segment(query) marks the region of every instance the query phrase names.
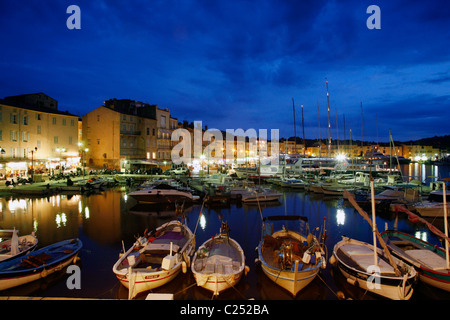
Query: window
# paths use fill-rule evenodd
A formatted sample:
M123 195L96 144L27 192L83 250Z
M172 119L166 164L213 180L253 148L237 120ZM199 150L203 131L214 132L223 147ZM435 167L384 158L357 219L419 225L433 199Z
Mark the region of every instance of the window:
M36 120L42 120L42 114L38 113L37 112L35 116Z
M69 136L69 145L72 145L72 136Z
M2 138L2 130L0 130L0 141L4 140Z
M39 140L38 139L36 145L38 149L41 148L41 141Z
M162 128L165 128L166 126L166 118L165 116L161 116L161 119L160 124Z
M11 130L10 133L10 140L13 141L17 141L17 136L15 131Z
M41 134L41 127L39 124L37 127L37 134Z
M10 115L10 123L17 124L17 115L12 113Z
M54 136L54 143L57 144L59 139L58 140L58 136Z
M56 117L53 117L52 120L52 124L56 124Z
M100 115L97 115L97 120L99 123L100 119Z
M150 131L148 127L146 129L146 134L149 135L149 131Z
M152 129L153 136L155 136L155 128Z
M25 115L23 117L23 123L24 125L28 125L28 117L29 116Z
M64 117L62 120L62 123L65 127L66 125L66 120Z
M74 126L74 119L71 119L71 126Z

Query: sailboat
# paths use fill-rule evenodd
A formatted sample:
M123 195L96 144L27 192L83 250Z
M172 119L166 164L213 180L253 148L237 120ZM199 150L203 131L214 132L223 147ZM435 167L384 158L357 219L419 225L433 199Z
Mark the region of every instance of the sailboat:
M416 282L417 274L415 268L399 259L392 256L387 248L376 227L375 216L375 202L372 201L372 222L366 212L362 210L351 195L347 195L349 200L358 212L362 215L372 228L373 232L373 244L371 244L345 237L333 247L333 254L329 261L333 265L337 265L342 274L347 278L347 282L368 291L383 297L394 300L409 300L413 293L413 287ZM372 196L372 200L374 194L373 180L370 181ZM376 243L377 237L383 249L377 248Z
M386 230L381 234L392 254L414 266L418 272L420 281L440 289L450 292L450 269L448 244L449 242L447 220L447 209L444 209L445 234L436 228L427 221L421 218L403 207L397 205L394 209L398 212L403 212L407 214L409 221L426 223L430 230L441 238L445 240L446 248L441 248L405 233L394 230ZM444 182L444 195L446 186ZM445 196L444 203L446 203Z

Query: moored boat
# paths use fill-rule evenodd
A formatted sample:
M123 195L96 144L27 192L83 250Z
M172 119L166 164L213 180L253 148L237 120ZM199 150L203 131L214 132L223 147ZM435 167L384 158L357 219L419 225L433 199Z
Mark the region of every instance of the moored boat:
M61 270L73 262L74 262L78 254L82 247L82 242L78 239L70 239L55 243L22 256L0 263L0 290L4 290L21 285L32 282L39 279L44 278L51 274Z
M191 193L186 191L181 191L174 187L170 185L166 184L159 184L147 189L137 190L129 193L128 195L135 199L137 201L141 203L174 203L177 201L188 203L197 201L200 197L195 196Z
M15 229L11 230L0 230L0 237L8 239L0 242L0 262L8 261L17 257L22 256L30 252L35 249L38 243L38 240L34 234L34 232L30 234L22 236L18 236L18 231Z
M259 191L261 190L256 190L243 194L242 195L241 201L245 203L254 202L259 202L274 201L278 200L281 196L281 194L279 193L269 191L265 190Z
M376 252L377 257L376 264L374 261L374 252L373 245L364 242L349 238L343 236L343 239L334 246L332 258L330 262L336 264L349 283L358 286L363 289L387 298L394 300L410 300L416 280L416 270L411 266L393 257L400 274L396 273L395 269L388 261L382 250L378 248Z
M191 268L197 285L202 287L212 292L214 296L218 296L221 292L234 286L240 281L248 267L245 266L245 256L241 247L237 241L229 237L229 231L227 223L223 222L219 233L207 240L199 247L194 256Z
M361 241L343 236L341 241L335 244L332 257L330 259L330 263L338 267L341 272L346 278L347 282L368 291L383 297L394 300L409 300L413 294L417 273L414 267L392 256L380 235L376 226L375 211L374 188L374 182L370 180L372 211L372 221L365 211L360 208L353 197L347 192L345 192L350 202L361 215L371 226L373 234L373 243L369 244ZM384 251L377 247L376 242L377 237Z
M190 258L194 251L195 247L195 237L187 225L177 220L172 220L162 225L156 229L154 233L138 238L136 242L120 257L113 267L113 272L122 284L129 289L129 299L133 298L140 293L162 286L172 280L179 274L182 269L186 270L190 263Z
M450 269L446 261L446 254L444 249L405 233L393 230L387 230L381 233L381 235L385 240L388 247L395 256L409 264L413 265L416 269L419 275L419 279L425 283L443 290L450 291Z
M311 282L319 272L321 268L325 268L326 262L325 252L317 238L310 233L306 235L302 235L300 231L288 229L283 225L283 229L273 232L273 225L269 221L290 221L307 222L307 218L299 216L271 216L263 218L263 236L257 248L258 252L258 259L261 264L262 269L269 279L288 291L294 296Z

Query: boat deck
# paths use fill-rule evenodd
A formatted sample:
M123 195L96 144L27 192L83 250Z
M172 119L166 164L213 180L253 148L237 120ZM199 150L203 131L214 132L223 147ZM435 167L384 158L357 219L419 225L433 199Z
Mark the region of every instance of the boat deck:
M387 243L391 248L395 252L400 255L405 255L410 258L417 261L422 266L429 269L437 271L442 270L442 271L447 270L445 257L442 256L435 252L424 247L413 241L397 237L390 237Z
M195 262L194 267L194 271L206 274L211 274L215 273L224 274L231 274L237 272L240 268L243 262L242 257L240 253L236 247L228 240L223 238L211 240L213 241L209 243L211 244L208 249L208 255L205 257L198 257Z
M266 236L263 245L261 249L262 253L262 258L270 267L275 268L281 268L283 263L282 248L283 243L290 243L292 247L289 259L291 264L288 264L293 266L296 260L300 261L299 262L299 270L307 269L313 265L315 265L316 261L313 263L304 263L302 259L303 255L307 248L301 242L296 239L289 237L279 237L275 238L271 236Z

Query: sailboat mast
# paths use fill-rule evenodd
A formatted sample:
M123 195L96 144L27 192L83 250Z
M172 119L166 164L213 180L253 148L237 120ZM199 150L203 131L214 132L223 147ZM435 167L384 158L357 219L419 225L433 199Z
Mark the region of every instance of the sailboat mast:
M304 122L303 109L303 105L301 105L302 115L302 123L303 139L303 154L305 154L306 147L305 138Z
M320 116L319 103L317 100L318 115L318 119L319 135L319 159L321 156L321 133L320 120Z
M328 157L331 157L331 130L330 117L330 113L329 96L328 85L328 81L326 80L327 97L328 113L328 139Z
M293 112L294 128L294 154L296 154L296 131L295 116L295 111L294 98L292 98L293 106Z
M339 141L339 137L338 124L338 120L337 107L335 103L335 112L336 120L337 140L337 144L338 154L339 152L340 146Z

